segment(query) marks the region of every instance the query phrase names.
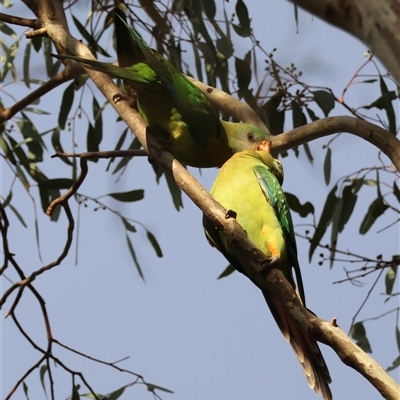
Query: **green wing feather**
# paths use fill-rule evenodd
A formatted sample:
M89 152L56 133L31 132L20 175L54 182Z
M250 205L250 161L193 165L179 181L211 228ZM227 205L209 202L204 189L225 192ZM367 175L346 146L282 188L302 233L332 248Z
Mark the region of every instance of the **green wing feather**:
M305 299L304 287L301 275L300 267L298 261L297 247L295 239L293 223L288 204L285 196L277 179L266 166L262 165L254 166L254 172L257 178L262 191L268 201L274 209L276 217L279 221L281 226L288 253L289 264L293 266L295 272L298 290L304 306L306 306Z
M126 19L122 12L117 7L115 21L117 40L117 45L118 59L125 63L129 58L123 55L129 50L127 48L131 47L131 52L135 52L135 54L139 51L141 55L137 59L144 60L155 73L167 93L170 97L173 105L179 113L186 124L191 135L198 146L205 148L208 143L208 137L212 135L216 137L220 135L221 127L218 115L200 89L189 81L182 73L175 69L171 63L165 59L158 53L150 48L131 27L127 24ZM119 42L127 43L122 47L118 47Z

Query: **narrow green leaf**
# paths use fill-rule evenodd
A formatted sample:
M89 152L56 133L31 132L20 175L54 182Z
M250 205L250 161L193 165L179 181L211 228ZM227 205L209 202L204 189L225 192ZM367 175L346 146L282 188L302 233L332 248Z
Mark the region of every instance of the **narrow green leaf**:
M364 179L363 184L365 184L365 185L373 187L373 186L377 186L377 182L375 180L371 179Z
M283 110L271 109L267 111L268 121L268 127L272 135L276 135L282 133L284 129L285 115L285 110Z
M11 189L9 193L2 204L2 207L5 208L8 206L12 198L12 192ZM5 198L1 195L0 196L1 198Z
M400 353L400 331L398 327L396 325L395 330L396 342L397 344L398 350Z
M371 350L370 344L367 337L366 336L366 331L364 326L362 322L358 322L351 327L351 332L350 330L351 337L355 340L357 345L363 350L368 353L372 353L372 348Z
M0 21L0 32L1 32L6 35L10 36L14 40L18 38L18 35L13 31L9 25L10 24L3 23L5 22Z
M37 115L50 115L52 114L48 112L37 108L31 107L25 107L24 110L25 112L29 112L33 113ZM32 83L32 80L31 81Z
M98 51L97 50L98 47L96 42L93 37L86 29L76 17L72 15L73 20L79 32L87 42L94 51Z
M292 111L292 116L293 126L294 128L308 124L305 116L301 108L296 101L292 101L291 105Z
M342 211L343 205L343 198L339 198L333 213L332 218L331 236L330 245L331 249L330 254L330 268L332 268L334 262L335 250L337 246L338 235L339 231L339 222Z
M27 400L29 400L28 391L28 387L25 382L24 380L22 383L23 387L23 390Z
M182 195L181 189L177 186L176 182L167 174L165 174L165 176L169 190L173 200L173 203L177 211L179 211L181 207L182 208L183 208Z
M129 237L127 233L126 236L126 237L128 248L130 252L132 259L133 260L136 267L138 273L144 282L145 281L143 273L141 268L138 262L133 246Z
M393 183L393 192L399 202L400 202L400 190L396 184L395 180Z
M43 389L46 395L47 396L45 384L44 379L45 374L48 370L48 369L47 365L42 365L42 367L40 369L40 379L42 386Z
M58 120L58 124L61 130L64 130L67 118L72 106L74 98L74 83L71 83L66 89L63 94Z
M41 262L42 260L42 259L40 247L40 239L39 226L36 211L35 209L35 232L37 247L38 251L38 255Z
M155 391L153 390L158 390L162 391L173 394L174 392L170 390L160 386L153 384L149 383L145 383L145 384L147 387L148 391L153 392Z
M26 190L29 190L30 186L28 179L27 179L25 174L21 168L20 169L19 165L16 165L15 168L16 168L17 176L23 186Z
M55 179L49 179L39 183L39 186L46 189L68 189L74 184L74 180L67 178L57 178Z
M133 156L129 156L131 157L122 157L112 173L113 174L114 174L124 167L126 167L130 160L132 160ZM141 148L141 144L139 140L135 137L134 138L128 148L130 150L139 149Z
M333 96L330 92L323 90L319 90L312 92L314 95L314 100L321 109L326 117L328 117L330 111L334 108L335 104L335 100Z
M163 257L163 254L160 246L157 240L153 234L149 231L145 231L147 232L147 237L152 246L155 251L156 255L160 258Z
M60 192L58 189L54 189L46 187L46 180L38 182L38 186L41 203L43 211L44 212L46 213L48 207L51 202L59 197L60 197ZM51 221L57 221L60 215L60 211L61 207L56 207L51 216ZM56 181L55 186L58 185Z
M23 166L27 167L30 161L29 161L27 156L24 151L21 147L20 143L19 145L11 136L8 138L12 148L12 150L14 153L18 158L20 162ZM16 167L18 167L18 164L16 164Z
M250 36L251 33L250 22L248 11L247 7L243 1L244 0L237 0L235 10L239 21L239 25L233 24L232 25L234 29L239 36L246 37Z
M61 128L57 127L55 128L54 129L51 138L51 140L54 150L59 152L64 153L64 150L60 141L60 129ZM67 158L65 157L61 157L60 160L69 166L72 166L72 162Z
M366 234L378 217L379 217L387 210L388 206L383 202L383 199L380 195L378 198L373 201L370 205L366 214L360 226L359 231L360 234Z
M43 37L43 53L45 60L46 71L49 78L53 76L54 69L52 53L52 43L50 39L46 37Z
M72 391L71 400L80 400L80 398L79 391L78 391L80 386L78 385L73 384Z
M288 202L289 208L296 212L303 218L307 217L309 213L310 214L314 214L314 206L309 202L307 202L303 204L301 204L297 196L287 192L285 192L285 195Z
M35 162L34 163L43 161L43 148L46 148L44 143L41 137L36 128L30 120L25 113L21 112L23 119L17 122L17 124L21 131L25 139L18 145L21 146L25 143L28 147L29 151L27 155L25 166L29 163ZM14 152L18 155L17 151Z
M192 48L195 60L196 73L197 73L198 78L200 81L204 81L203 78L202 66L201 61L200 54L197 47L193 41L192 43Z
M19 46L19 40L15 41L10 47L7 47L3 41L2 45L4 58L8 61L4 63L3 66L2 70L0 70L0 81L3 82L9 71L12 75L12 79L16 82L18 78L16 68L14 62L14 60L18 52Z
M221 273L217 278L218 279L220 279L228 276L234 272L235 272L235 268L231 265L228 265Z
M134 233L137 232L137 231L134 225L133 225L125 218L121 217L121 219L124 225L127 230Z
M389 267L386 273L385 280L386 294L388 295L392 294L393 287L396 279L397 269L398 266L396 265L392 265L394 266Z
M128 131L129 128L128 127L124 129L119 139L118 140L114 150L120 150L126 138ZM111 165L115 160L115 157L112 157L109 162L106 168L106 171L108 171Z
M156 26L160 26L161 24L165 23L165 17L161 16L158 10L158 5L156 8L154 0L139 0L139 3L142 8L153 21L155 22Z
M201 0L202 4L202 7L204 12L209 19L212 20L214 19L216 12L215 0Z
M335 185L329 193L328 195L319 221L310 244L309 255L309 260L311 261L314 252L321 240L325 233L327 228L331 222L334 211L339 200L335 193L337 189L337 185Z
M395 135L396 135L396 114L395 114L393 106L392 101L387 98L385 100L385 104L384 108L386 112L389 124L389 131ZM382 76L380 76L380 86L382 95L385 96L389 93L390 93Z
M97 147L99 147L100 143L101 143L103 135L103 129L102 112L107 103L107 101L101 109L95 97L93 97L93 101L92 105L94 121L95 121L94 129L96 133L97 143Z
M24 56L23 65L23 75L25 84L29 89L30 87L30 76L29 72L30 70L29 66L30 60L31 47L31 43L29 40L26 45Z
M27 228L27 224L25 222L23 218L16 208L11 204L8 205L9 207L13 212L16 216L17 218L24 227Z
M88 124L87 139L87 151L90 152L98 152L99 150L97 133L94 127L91 123ZM97 162L98 162L98 159L94 159L90 161Z
M399 368L400 362L400 354L393 362L391 366L386 369L387 372L389 372L396 369L398 366Z
M116 400L124 393L126 386L120 388L104 397L104 399L102 400Z
M9 145L5 139L6 135L4 134L2 135L0 135L0 149L2 149L4 153L4 156L12 162L10 163L16 164L16 160L12 151Z
M132 202L142 200L144 197L144 192L143 188L138 190L134 190L126 192L112 193L106 195L109 196L115 199L116 200L123 202Z
M364 108L369 109L374 107L379 109L382 110L387 108L390 103L391 106L391 102L396 99L396 95L395 91L389 91L383 94L377 99L370 104L363 107Z
M318 115L317 117L313 110L308 107L305 107L305 108L307 112L307 113L312 121L316 121L320 119L319 118Z
M324 177L326 185L329 185L331 176L331 160L332 152L330 148L328 146L327 150L324 163Z
M32 45L34 49L37 53L40 51L42 44L42 36L37 36L31 39L31 41Z
M338 224L339 233L342 232L351 215L353 211L358 197L355 193L354 187L358 184L356 183L360 180L356 179L357 180L353 180L352 184L345 186L342 193L343 204L339 220L339 226Z
M313 157L308 143L304 143L303 146L304 149L308 160L309 160L310 164L313 165L314 158Z
M234 53L234 48L232 43L230 39L226 35L221 32L221 37L216 40L216 47L219 52L227 59L229 59Z

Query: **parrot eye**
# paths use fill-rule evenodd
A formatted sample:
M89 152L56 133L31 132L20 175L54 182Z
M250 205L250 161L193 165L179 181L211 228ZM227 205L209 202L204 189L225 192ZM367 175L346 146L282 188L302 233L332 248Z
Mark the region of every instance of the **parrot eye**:
M248 132L247 135L247 137L250 142L254 142L254 133L252 132Z

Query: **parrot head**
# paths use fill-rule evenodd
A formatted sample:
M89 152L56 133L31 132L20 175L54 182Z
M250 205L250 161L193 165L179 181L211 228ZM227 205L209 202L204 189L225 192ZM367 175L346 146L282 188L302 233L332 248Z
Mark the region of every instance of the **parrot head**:
M241 151L250 150L255 150L259 149L259 146L263 146L263 150L269 151L271 145L270 134L262 129L252 125L244 123L236 123L224 121L221 121L224 128L227 133L229 147L231 148L234 153Z

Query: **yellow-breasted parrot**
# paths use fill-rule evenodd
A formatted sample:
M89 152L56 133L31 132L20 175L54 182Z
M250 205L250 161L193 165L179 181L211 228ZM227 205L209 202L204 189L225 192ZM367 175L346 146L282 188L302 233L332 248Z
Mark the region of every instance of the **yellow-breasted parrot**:
M279 267L288 281L295 289L304 307L305 299L302 278L297 256L297 250L292 219L285 196L280 185L283 179L283 172L282 165L279 160L275 159L267 151L243 151L235 154L222 166L210 192L213 197L227 209L236 212L236 219L257 247L268 257L277 257L279 261ZM291 345L301 365L309 386L317 393L321 393L325 400L331 400L332 396L329 386L331 380L329 372L317 343L313 338L299 328L285 313L278 302L267 290L258 276L254 274L243 256L234 248L229 245L223 231L216 230L212 222L203 216L203 224L207 238L212 246L216 247L226 258L234 268L252 280L261 290L275 320L285 338ZM293 275L294 270L298 288L297 289Z
M121 78L130 91L135 90L138 110L160 143L166 147L178 160L184 164L197 167L219 167L237 151L256 148L261 142L270 142L270 135L259 128L245 123L234 123L220 120L218 114L202 91L191 82L168 61L144 42L137 33L127 24L125 14L119 8L115 8L114 18L119 66L67 55L57 56L59 58L67 58L76 60L88 67L114 77Z

